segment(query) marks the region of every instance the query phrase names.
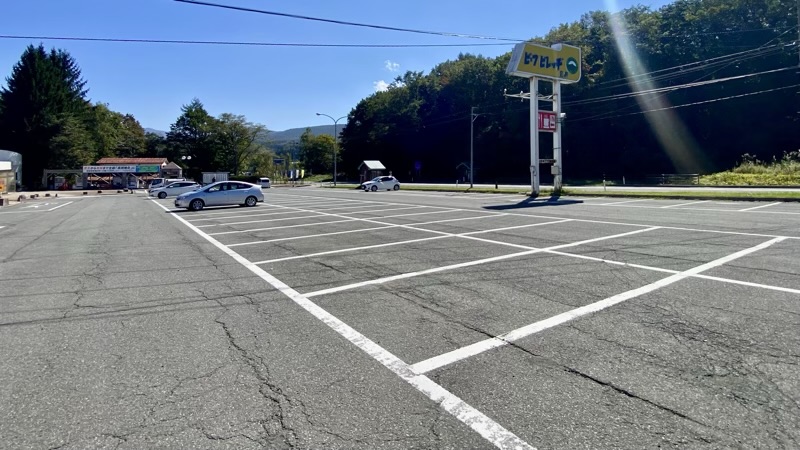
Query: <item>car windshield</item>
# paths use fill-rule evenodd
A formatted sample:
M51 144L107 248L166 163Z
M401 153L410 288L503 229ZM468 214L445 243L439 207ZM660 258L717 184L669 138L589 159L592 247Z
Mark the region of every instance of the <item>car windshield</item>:
M371 181L376 182L381 181L382 177L378 176L380 177L376 177L371 180Z

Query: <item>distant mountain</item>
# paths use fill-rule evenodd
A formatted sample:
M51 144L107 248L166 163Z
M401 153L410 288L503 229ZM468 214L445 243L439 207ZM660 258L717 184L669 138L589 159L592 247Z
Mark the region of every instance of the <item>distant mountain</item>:
M319 126L314 126L290 129L282 131L273 131L269 133L268 139L272 142L279 142L298 141L308 127L314 135L321 135L326 134L332 136L334 135L334 125L321 125ZM344 125L340 124L337 128L338 133L342 130Z
M290 129L282 131L271 131L265 136L258 137L256 141L265 145L277 153L292 153L296 158L299 147L300 138L308 127L314 135L334 135L334 125L321 125L319 126L314 126ZM167 132L160 130L149 128L144 128L146 133L153 133L162 137L166 136ZM339 124L336 131L340 133L345 124Z
M168 132L160 130L149 128L144 128L145 133L152 133L158 135L162 137L165 137L167 133Z

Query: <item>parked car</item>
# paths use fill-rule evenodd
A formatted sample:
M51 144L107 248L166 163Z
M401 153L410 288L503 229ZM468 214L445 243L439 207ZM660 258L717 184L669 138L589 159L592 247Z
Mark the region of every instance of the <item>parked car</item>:
M174 182L183 181L187 180L184 178L175 178L171 179L167 178L154 178L148 186L148 189L154 189L166 186Z
M262 188L270 188L271 186L270 179L266 177L263 177L259 178L259 183Z
M391 190L395 190L395 191L400 189L400 184L398 180L393 176L380 176L374 178L368 182L362 183L361 188L366 191Z
M186 208L190 210L197 211L202 209L207 206L238 205L251 207L256 206L258 202L264 202L264 195L260 186L249 183L241 182L232 182L224 181L210 184L197 190L179 195L175 200L174 205L180 208Z
M159 199L163 199L169 196L174 196L193 191L201 187L201 185L195 182L189 181L178 181L180 182L175 182L163 187L148 190L148 196L158 197Z

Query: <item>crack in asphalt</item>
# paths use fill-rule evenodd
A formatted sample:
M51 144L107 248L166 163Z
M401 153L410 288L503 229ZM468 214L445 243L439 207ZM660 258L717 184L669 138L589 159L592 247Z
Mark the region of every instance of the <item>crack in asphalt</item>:
M260 383L259 392L266 401L273 405L276 411L270 419L277 421L281 429L289 434L281 436L284 445L290 448L295 448L299 439L296 430L288 424L288 420L284 411L282 400L291 405L291 401L278 386L272 383L269 378L269 369L261 357L253 356L237 342L229 326L221 318L227 313L228 309L223 303L217 302L225 309L215 320L221 327L227 338L230 348L234 349L251 369L253 374ZM259 422L266 436L275 436L274 432L270 429L266 420Z

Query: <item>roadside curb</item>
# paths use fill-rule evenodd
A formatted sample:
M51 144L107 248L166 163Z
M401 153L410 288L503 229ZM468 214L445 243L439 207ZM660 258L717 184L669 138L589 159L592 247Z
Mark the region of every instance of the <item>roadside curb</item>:
M567 190L564 196L587 197L611 197L652 199L693 200L745 201L750 202L760 201L783 202L800 202L800 198L796 197L766 196L750 196L746 195L736 196L732 196L718 195L720 196L687 193L686 195L680 194L660 193L598 192L579 192Z
M562 197L612 197L627 198L685 200L697 200L742 201L753 202L757 201L800 202L800 197L784 196L777 194L768 196L754 195L756 193L743 193L739 196L734 193L720 192L720 196L693 192L682 193L678 192L655 192L601 191L583 192L578 188L565 187ZM507 189L468 188L464 189L448 188L438 189L434 187L419 188L406 185L400 189L405 191L426 192L465 193L494 194L512 194L530 196L530 191L526 191ZM338 189L353 189L357 186L325 186L325 188ZM542 190L538 198L550 196L553 192Z

